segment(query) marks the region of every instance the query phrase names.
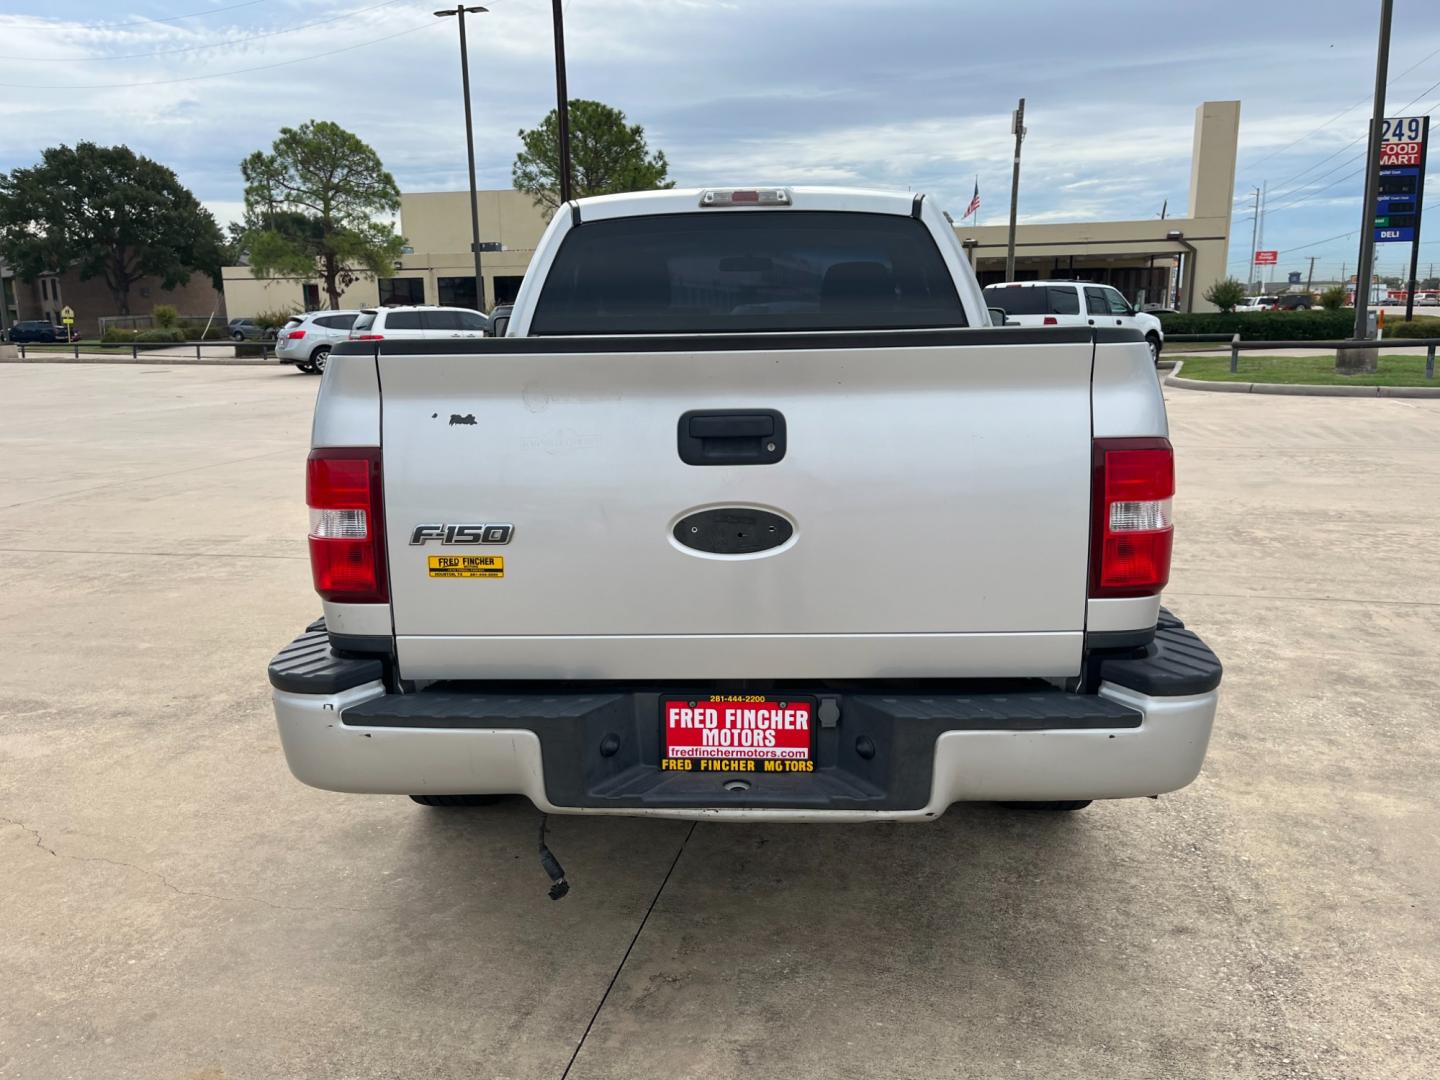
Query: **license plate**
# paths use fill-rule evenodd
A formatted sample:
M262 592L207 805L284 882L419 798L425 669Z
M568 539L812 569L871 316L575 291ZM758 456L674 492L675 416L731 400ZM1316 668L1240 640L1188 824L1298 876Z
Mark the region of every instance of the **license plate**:
M814 701L804 697L715 694L702 696L661 698L662 771L757 772L811 772L814 768L813 755Z

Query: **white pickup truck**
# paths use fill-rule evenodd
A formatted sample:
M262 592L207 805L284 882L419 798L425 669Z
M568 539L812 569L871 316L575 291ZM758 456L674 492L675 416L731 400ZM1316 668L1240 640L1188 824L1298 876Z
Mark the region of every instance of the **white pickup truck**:
M312 572L325 615L274 659L268 673L285 757L299 780L331 791L405 794L435 806L521 793L544 812L795 821L928 820L967 799L1071 811L1093 799L1159 795L1190 783L1206 754L1222 670L1212 651L1159 606L1171 559L1174 473L1164 407L1147 344L1133 328L995 326L960 244L934 201L908 194L799 187L662 191L587 199L562 207L542 239L510 316L479 341L356 340L334 348L318 396L307 476Z

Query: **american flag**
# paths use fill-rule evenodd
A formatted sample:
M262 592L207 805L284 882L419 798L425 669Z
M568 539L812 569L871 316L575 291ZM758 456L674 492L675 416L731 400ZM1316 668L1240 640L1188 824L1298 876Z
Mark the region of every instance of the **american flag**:
M980 207L981 201L978 185L978 177L977 175L973 195L971 200L961 219L962 221L976 213Z

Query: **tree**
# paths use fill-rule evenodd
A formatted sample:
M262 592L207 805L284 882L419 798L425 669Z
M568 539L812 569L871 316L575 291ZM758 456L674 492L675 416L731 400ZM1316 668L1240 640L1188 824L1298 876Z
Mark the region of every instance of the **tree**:
M0 255L28 282L45 273L74 269L83 281L103 277L120 314L129 314L130 287L146 277L156 277L167 290L186 283L194 272L207 273L217 289L221 287L221 233L213 217L170 169L121 146L105 147L81 141L73 147L63 145L44 150L40 164L0 175Z
M596 101L576 99L569 101L569 114L572 169L572 192L575 197L675 187L668 177L668 165L663 151L650 152L642 125L627 125L624 112ZM512 166L513 187L532 196L535 205L554 211L559 205L559 146L556 111L552 109L536 129L518 131L523 146Z
M1336 285L1325 289L1320 294L1319 301L1322 307L1327 310L1339 310L1345 306L1347 298L1347 291L1343 285Z
M1214 282L1203 294L1204 299L1214 305L1223 313L1229 313L1247 297L1247 286L1233 277L1227 277Z
M405 242L387 221L377 219L398 212L400 191L392 175L386 171L374 150L352 133L329 121L310 121L297 128L283 128L268 154L257 150L240 163L245 184L245 232L236 245L247 251L255 275L319 276L331 308L339 307L339 295L364 273L388 278Z
M1433 290L1440 289L1440 277L1427 277L1420 284L1420 288L1428 290Z

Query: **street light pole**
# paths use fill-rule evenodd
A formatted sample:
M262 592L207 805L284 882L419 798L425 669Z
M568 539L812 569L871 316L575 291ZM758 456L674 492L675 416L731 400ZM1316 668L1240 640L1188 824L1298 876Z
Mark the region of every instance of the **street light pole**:
M454 9L447 9L433 12L438 17L458 17L468 164L472 236L471 247L474 263L477 309L485 310L485 292L482 265L478 213L473 127L468 70L468 55L465 20L466 14L486 13L488 9L482 6L467 7L459 5Z
M572 175L568 109L568 97L563 22L563 0L552 0L556 78L560 198L562 205L572 199Z

